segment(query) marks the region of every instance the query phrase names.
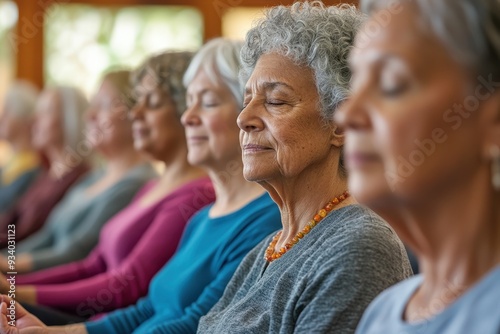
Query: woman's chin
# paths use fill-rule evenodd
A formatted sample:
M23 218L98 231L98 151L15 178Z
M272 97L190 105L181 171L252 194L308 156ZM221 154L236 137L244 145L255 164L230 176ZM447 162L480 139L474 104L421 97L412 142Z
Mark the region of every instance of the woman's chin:
M151 151L151 147L144 142L144 141L136 139L134 139L133 146L135 150L144 152L149 154L153 153Z
M210 160L205 156L191 150L191 151L188 152L188 154L187 158L188 162L191 166L204 167L208 165L210 165L208 161Z
M243 170L243 174L245 179L250 182L261 182L269 178L269 175L266 174L261 171L251 168L250 168L246 165L245 165Z
M377 202L378 204L386 198L391 195L391 191L384 177L363 177L355 173L349 174L349 181L348 186L350 194L355 198L357 202L369 206L375 205Z
M134 149L138 152L140 152L150 157L155 160L158 160L163 161L164 156L156 150L154 146L150 145L145 145L141 143L134 142Z
M33 145L34 149L41 152L45 152L47 150L48 146L43 142L38 141L34 141Z

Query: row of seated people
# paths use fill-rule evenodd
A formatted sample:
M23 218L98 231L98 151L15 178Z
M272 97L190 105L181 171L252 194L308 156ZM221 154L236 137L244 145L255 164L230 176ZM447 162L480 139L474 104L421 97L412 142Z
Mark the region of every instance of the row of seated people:
M20 274L84 258L96 244L99 232L103 224L128 204L138 190L155 175L153 169L133 146L129 121L120 120L121 106L107 114L100 112L103 103L108 103L106 99L112 98L127 87L128 72L108 73L100 93L90 108L82 94L74 88L63 87L47 89L41 94L35 104L30 102L36 98L35 91L27 89L26 84L16 84L7 100L3 118L5 131L3 137L10 141L14 150L13 157L5 169L7 175L12 175L14 170L19 176L16 181L6 182L1 191L3 197L9 197L12 203L9 208L4 201L1 207L6 207L0 215L1 240L0 246L5 249L8 245L8 229L15 233L16 251L19 255L16 268ZM105 167L90 171L90 156L93 148L104 158ZM35 149L47 157L50 168L40 168ZM35 121L29 121L29 105L34 105L34 114ZM20 103L16 96L23 94L32 98ZM28 187L28 175L38 174ZM1 261L0 269L6 271L6 261ZM28 188L22 196L22 188ZM16 197L20 198L16 201L11 200Z
M474 117L467 116L452 132L443 130L443 110L454 101L467 100L472 79L490 73L490 81L500 75L499 38L500 7L492 1L404 1L393 7L382 1L362 0L368 19L351 5L327 7L319 2L304 2L272 8L248 33L245 44L218 38L204 45L198 53L171 52L152 57L131 75L131 91L111 74L106 76L86 115L91 134L103 131L114 145L93 145L108 161L104 172L87 183L81 182L53 209L57 212L80 186L78 197L94 198L133 170L148 165L138 151L164 163L165 170L158 180L147 181L151 176L148 166L141 183L148 182L119 213L103 221L98 243L85 259L50 268L37 266L37 248L19 255L19 268L28 273L16 277L17 328L8 323L10 298L3 295L0 307L0 333L292 333L498 333L500 326L498 279L500 274L498 203L500 187L500 95L490 91L495 82L481 89L490 93ZM439 33L422 28L422 20L451 28L458 17L470 19L461 34L481 40L466 57L455 57ZM434 139L434 152L406 174L400 158L407 156L413 164L416 148L429 151L428 134ZM414 277L400 236L417 253L424 274ZM52 223L53 211L40 231L52 231L51 241L59 239L63 224ZM119 158L108 149L129 138L129 153ZM62 160L47 150L52 176L59 174L51 167ZM10 284L3 278L0 288L7 295ZM380 25L382 15L392 15L389 23ZM8 247L3 260L8 271ZM417 52L424 45L428 48L424 55ZM479 200L469 198L473 189Z
M243 178L236 120L242 96L234 96L228 86L239 92L237 59L242 43L216 39L204 48L193 61L191 52L169 52L151 57L133 74L130 92L125 87L129 81L124 72L112 72L104 77L103 82L86 113L89 133L109 137L107 146L102 141L94 147L107 159L107 171L87 177L76 185L55 208L42 229L16 244L16 271L26 273L16 277L16 298L49 324L64 324L70 321L83 321L95 315L131 305L146 294L152 278L168 260L168 265L157 276L156 289L164 290L154 302L165 313L163 304L170 302L170 318L177 319L182 326L196 329L199 309L183 314L173 313L195 304L206 313L217 300L242 258L262 239L280 227L279 209L262 187ZM115 185L131 183L124 176L129 174L142 176L133 185L144 183L151 177L150 167L141 156L140 151L165 164L161 178L147 182L127 206L126 199L111 198L108 188L118 195L129 196L135 192ZM197 110L193 117L203 119L203 125L186 118L186 89L182 80L193 89L192 95L198 102L195 108L202 109L207 98L220 100L226 107L220 111L215 107L209 120ZM205 148L197 144L189 148L183 123L188 129L192 125L206 141ZM217 61L222 58L226 62L228 79L210 81L205 74L214 68L219 72ZM99 240L89 256L79 260L95 237L84 233L89 230L95 235L103 224ZM126 206L108 221L102 210ZM159 321L150 315L152 319L142 330L146 333ZM37 304L52 307L64 313L33 306ZM7 272L8 247L3 261ZM187 228L185 223L198 211ZM218 200L210 206L206 206L214 201L216 192ZM218 93L205 94L207 89ZM177 274L178 285L172 278ZM44 238L50 242L36 242ZM156 287L153 280L150 290Z

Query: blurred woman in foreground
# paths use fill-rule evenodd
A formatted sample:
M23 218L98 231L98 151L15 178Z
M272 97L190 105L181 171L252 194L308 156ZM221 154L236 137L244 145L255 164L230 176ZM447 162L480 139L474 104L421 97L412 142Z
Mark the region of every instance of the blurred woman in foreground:
M346 158L350 176L349 186L354 196L387 219L418 257L422 274L403 282L380 295L367 310L358 329L359 334L392 333L425 334L460 333L499 334L500 330L500 93L500 6L497 0L429 0L401 1L399 5L388 7L386 1L366 0L361 3L371 17L357 38L357 46L350 57L353 71L353 94L336 119L347 130ZM373 27L381 16L391 14L391 21L374 32Z

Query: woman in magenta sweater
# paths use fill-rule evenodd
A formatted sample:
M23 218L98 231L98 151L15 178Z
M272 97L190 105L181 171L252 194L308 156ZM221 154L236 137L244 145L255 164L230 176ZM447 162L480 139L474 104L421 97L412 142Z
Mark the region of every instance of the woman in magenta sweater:
M162 177L147 184L136 196L131 204L111 219L102 229L98 245L88 257L82 261L16 277L16 297L19 302L48 306L85 318L132 304L147 293L150 280L175 252L186 223L193 213L214 200L214 192L210 181L202 170L189 165L184 130L180 120L181 113L185 108L185 89L182 84L182 77L192 57L191 53L164 53L149 59L135 74L135 91L139 98L132 117L133 123L134 144L136 148L163 162L165 167ZM150 83L141 81L147 75L155 89L151 91Z

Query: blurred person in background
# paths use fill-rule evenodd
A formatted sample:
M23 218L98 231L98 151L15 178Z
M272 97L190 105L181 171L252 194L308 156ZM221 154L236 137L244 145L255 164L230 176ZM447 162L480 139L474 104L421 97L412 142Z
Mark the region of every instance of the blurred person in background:
M80 91L71 87L55 87L46 89L40 94L35 107L35 120L33 128L32 139L34 148L47 157L49 165L48 169L43 170L25 193L13 207L0 215L0 247L4 248L8 246L9 233L17 243L41 228L52 210L63 197L69 188L91 169L85 156L77 153L84 138L84 113L88 107L88 102Z
M18 81L13 83L7 92L0 118L0 140L6 141L10 147L11 155L8 159L6 164L0 168L0 214L8 210L25 192L36 178L40 170L40 157L33 146L31 131L33 125L35 104L38 95L38 91L36 87L30 83L22 81Z
M130 71L117 71L106 74L99 89L86 113L86 134L85 143L87 147L84 153L88 155L95 150L103 160L105 168L99 168L72 187L52 211L41 229L16 244L16 273L24 273L67 263L85 258L97 243L101 228L112 216L128 205L139 189L156 174L151 165L141 153L134 149L131 122L128 117L129 111L134 103L129 83ZM4 250L4 256L0 258L0 269L4 272L9 271L7 258L8 250Z
M395 6L388 1L364 0L360 4L371 17L358 36L350 60L353 71L353 89L351 97L337 115L337 120L346 131L346 151L350 189L359 201L367 205L386 218L419 259L421 274L400 283L383 292L367 309L357 330L361 334L469 334L500 334L500 90L500 3L496 0L402 0ZM388 25L377 25L382 15L392 17Z
M357 203L347 192L347 176L341 157L345 138L331 118L343 101L349 98L350 71L347 66L347 56L352 47L355 35L365 18L353 5L328 6L320 2L297 2L291 6L274 7L248 32L242 52L242 79L246 82L243 109L238 117L245 178L263 186L280 208L282 229L259 243L244 260L229 283L221 299L200 321L198 332L202 334L267 333L353 333L366 307L384 289L408 277L411 271L403 245L389 225L373 212Z
M241 149L238 141L239 131L235 121L241 108L243 90L238 79L240 43L224 39L215 39L204 46L196 55L186 73L184 81L187 86L187 108L182 117L182 122L186 129L189 162L206 170L212 180L216 194L216 201L197 213L188 224L176 253L151 282L148 295L133 306L109 314L100 320L78 325L58 327L47 327L38 319L17 305L18 328L0 325L0 333L28 330L33 333L108 333L139 334L162 333L195 333L199 319L215 304L222 294L228 281L243 258L257 243L279 227L279 209L260 185L245 180L242 173ZM140 105L132 111L133 118L142 117L144 111ZM148 99L152 104L161 102L156 98ZM149 80L144 77L144 87Z

